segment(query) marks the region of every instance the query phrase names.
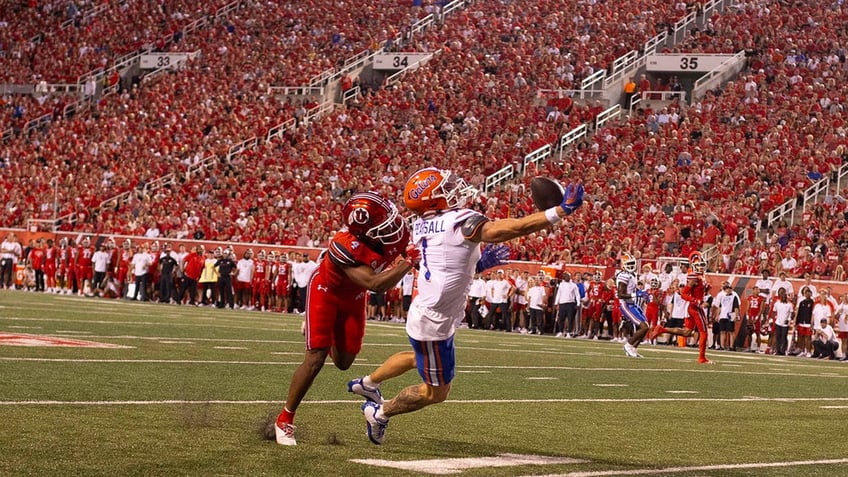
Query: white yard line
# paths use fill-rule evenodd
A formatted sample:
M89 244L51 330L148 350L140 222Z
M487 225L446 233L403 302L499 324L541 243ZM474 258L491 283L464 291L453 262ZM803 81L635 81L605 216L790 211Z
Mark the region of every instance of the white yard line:
M442 475L457 474L467 469L536 465L577 464L590 462L586 460L567 457L562 457L535 455L502 454L495 456L475 457L396 461L381 459L351 459L352 462L373 466L384 467L430 474Z
M58 358L10 357L0 357L0 361L6 361L70 363L121 363L128 364L147 363L190 364L277 365L299 365L301 362L288 362L208 360L182 360L152 359L143 360L123 359L92 359ZM706 368L700 368L671 370L667 368L635 368L625 370L630 373L667 373L671 371L682 373L705 373L765 376L769 375L841 379L848 379L848 375L835 375L831 373L799 373L795 372L769 373L754 370L750 371L722 370L714 367ZM464 366L460 365L456 369L461 372L487 371L496 370L530 370L535 371L542 370L565 371L601 372L621 372L622 368L592 367L544 366L494 366L472 365ZM363 366L371 366L361 360L357 360L352 364ZM85 336L90 339L108 339L103 337ZM236 342L240 340L208 340L212 341L226 341ZM167 339L160 337L156 340ZM397 345L383 345L387 346L399 346Z
M817 396L813 397L760 398L756 397L744 398L628 398L582 398L540 399L490 399L448 400L443 403L459 405L466 404L511 404L586 403L659 403L686 402L742 402L763 403L780 402L784 403L807 402L848 402L848 397L830 398ZM89 401L33 400L21 400L19 401L0 401L0 406L37 406L48 405L111 406L207 404L238 405L269 404L281 404L285 401L267 400L165 400ZM354 402L361 402L361 398L351 400L325 400L303 401L304 404L319 405L348 404Z
M640 469L607 470L593 471L580 471L554 474L538 475L532 477L594 477L617 476L646 475L659 475L669 473L682 473L727 470L754 469L819 465L848 464L848 458L840 459L811 460L801 461L774 462L752 463L726 464L695 466Z

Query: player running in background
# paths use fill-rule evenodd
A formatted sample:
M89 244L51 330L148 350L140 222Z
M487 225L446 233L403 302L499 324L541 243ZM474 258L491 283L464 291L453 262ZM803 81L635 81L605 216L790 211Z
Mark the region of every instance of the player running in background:
M656 327L664 318L662 315L665 308L663 305L665 294L661 288L659 279L656 277L650 279L650 289L647 291L648 299L645 310L645 314L648 321L649 327ZM656 344L656 337L649 339L650 344Z
M687 284L680 292L681 297L688 302L688 313L683 328L666 328L662 326L655 327L650 335L652 339L661 334L667 333L679 336L691 337L697 330L699 353L698 362L704 364L713 364L710 360L706 358L707 337L707 318L703 306L703 302L709 291L709 285L705 280L703 276L707 265L700 252L696 251L690 254L689 259L691 270L687 277Z
M627 321L635 327L632 334L624 345L625 354L629 357L638 358L642 357L637 350L640 343L650 329L645 314L637 301L646 301L650 296L638 286L636 258L626 252L621 255L621 269L616 276L616 287L622 321Z
M337 369L348 370L361 349L365 330L366 290L384 291L392 287L417 264L420 254L409 243L409 229L393 204L373 191L353 194L343 208L344 227L332 237L325 256L311 276L307 286L305 321L306 351L303 361L296 369L291 380L284 408L277 418L275 425L276 442L281 445L296 445L294 421L296 410L322 368L329 354Z
M511 218L494 221L466 206L478 192L451 171L427 167L412 175L405 185L404 204L417 216L413 226L413 241L421 253L421 266L417 277L418 294L413 300L408 313L406 330L414 352L401 352L390 357L370 375L350 381L348 390L367 399L361 408L365 416L368 437L375 444L382 444L390 417L411 412L442 402L448 397L455 372L455 355L454 338L456 327L464 318L468 292L476 270L480 269L481 243L500 243L550 227L575 211L582 203L583 187L570 185L566 188L561 204L521 218ZM404 388L393 399L383 402L378 386L386 380L398 376L416 367L423 382Z

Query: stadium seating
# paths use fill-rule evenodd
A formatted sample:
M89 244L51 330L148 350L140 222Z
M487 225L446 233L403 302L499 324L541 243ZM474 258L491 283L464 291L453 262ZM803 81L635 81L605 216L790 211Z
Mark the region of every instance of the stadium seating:
M222 157L232 144L252 136L264 137L268 128L294 115L297 106L265 96L266 86L304 84L315 74L338 64L361 48L380 46L423 12L392 2L372 2L373 11L302 9L280 4L273 15L250 3L221 23L183 39L186 46L203 48L203 57L180 72L152 80L137 91L101 101L95 114L57 123L39 137L40 151L27 152L28 139L12 142L12 153L25 159L4 178L5 202L19 205L10 216L16 224L31 216L52 217L49 181L31 177L32 165L44 163L49 177L61 177L62 213L78 211L77 230L142 234L153 223L164 234L202 235L208 238L290 244L304 235L302 229L317 230L319 243L338 226L336 200L348 191L369 188L397 198L404 173L425 164L486 174L522 160L525 154L593 116L589 105L577 105L560 120L549 121L549 109L538 101L537 90L571 88L594 70L608 67L611 61L686 13L665 2L638 1L623 18L614 5L574 3L569 10L557 2L526 1L522 2L476 2L404 47L412 50L438 52L428 63L390 87L370 92L351 105L274 142L259 144L231 161L187 175L187 166L210 154ZM686 51L733 52L748 48L751 72L688 107L670 106L682 122L653 128L651 121L663 111L642 110L635 117L605 125L585 144L525 175L548 175L566 181L582 180L591 198L584 212L546 237L533 237L513 244L516 259L605 263L618 250L608 245L617 239L650 258L664 254L663 231L667 212L678 213L688 205L694 229L687 247L700 247L705 223L712 218L743 231L817 174L827 174L843 160L831 152L845 143L840 102L844 97L844 62L828 63L839 54L818 39L843 40L841 31L809 27L808 22L844 21L844 14L814 5L769 6L769 11L744 4L732 12L711 18L710 33L696 33L679 48ZM522 179L487 194L479 206L494 217L529 213ZM173 172L180 178L168 186L88 215L106 198L135 189ZM305 29L304 24L330 25L330 20L350 26L337 35ZM767 246L751 243L748 249L735 253L731 263L767 252ZM188 228L182 215L198 210L200 218ZM769 36L768 48L758 43L757 33ZM281 30L291 30L285 38L264 34ZM793 48L804 60L786 60ZM810 59L819 59L817 68L809 68ZM244 213L248 224L237 224Z

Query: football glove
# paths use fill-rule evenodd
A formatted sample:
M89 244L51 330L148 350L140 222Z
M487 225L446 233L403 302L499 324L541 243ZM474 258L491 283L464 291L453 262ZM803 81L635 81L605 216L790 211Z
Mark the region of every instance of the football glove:
M636 290L635 293L635 297L640 299L644 299L647 300L649 296L647 292L643 290Z
M496 266L503 265L509 257L510 249L508 246L499 244L487 244L482 250L480 258L476 265L476 272L480 273L485 270Z
M566 215L570 215L582 205L583 201L584 189L582 184L574 185L575 184L570 184L566 187L560 207L565 211Z

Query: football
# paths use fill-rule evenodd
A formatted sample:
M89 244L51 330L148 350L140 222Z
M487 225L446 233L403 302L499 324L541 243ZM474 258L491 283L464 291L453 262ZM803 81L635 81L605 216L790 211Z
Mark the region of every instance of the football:
M531 197L535 207L539 210L545 210L558 205L562 202L564 194L564 189L557 181L544 177L538 176L531 179L530 186Z

